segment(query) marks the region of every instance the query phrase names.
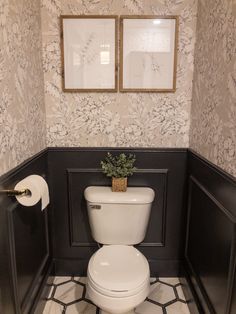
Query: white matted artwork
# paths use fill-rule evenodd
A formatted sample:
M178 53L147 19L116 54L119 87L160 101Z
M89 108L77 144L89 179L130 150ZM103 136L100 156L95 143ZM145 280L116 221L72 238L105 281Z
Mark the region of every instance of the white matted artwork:
M72 16L61 16L62 38L61 46L62 50L63 82L63 91L73 92L74 91L90 92L117 91L117 85L117 16Z
M174 92L176 89L176 76L177 54L177 39L178 17L174 16L121 16L120 23L120 35L121 39L120 54L121 63L120 84L120 90L130 92Z

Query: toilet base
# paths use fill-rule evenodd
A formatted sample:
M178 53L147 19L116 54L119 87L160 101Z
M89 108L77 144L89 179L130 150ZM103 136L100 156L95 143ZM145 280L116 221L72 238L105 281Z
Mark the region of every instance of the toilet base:
M149 277L145 284L142 288L137 294L125 297L111 297L100 293L91 286L89 279L88 278L87 287L87 292L89 297L92 302L100 308L102 312L100 313L105 314L134 314L134 309L145 300L148 294L149 294L150 286Z

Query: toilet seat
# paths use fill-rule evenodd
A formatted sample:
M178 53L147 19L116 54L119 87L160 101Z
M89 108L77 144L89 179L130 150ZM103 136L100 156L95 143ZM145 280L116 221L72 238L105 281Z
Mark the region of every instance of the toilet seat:
M96 252L90 259L88 267L88 279L92 288L103 295L117 298L122 297L132 296L140 292L149 282L149 277L150 275L148 263L144 255L132 246L122 245L105 245Z

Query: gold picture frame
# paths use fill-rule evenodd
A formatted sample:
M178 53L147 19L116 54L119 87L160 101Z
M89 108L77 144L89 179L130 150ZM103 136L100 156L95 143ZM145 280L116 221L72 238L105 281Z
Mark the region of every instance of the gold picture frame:
M118 48L117 44L118 40L118 15L60 15L61 33L61 49L62 71L62 90L65 92L117 92L118 88Z
M119 87L120 92L176 92L177 51L178 39L178 31L179 23L178 16L161 16L157 15L131 16L124 15L120 17L120 64Z

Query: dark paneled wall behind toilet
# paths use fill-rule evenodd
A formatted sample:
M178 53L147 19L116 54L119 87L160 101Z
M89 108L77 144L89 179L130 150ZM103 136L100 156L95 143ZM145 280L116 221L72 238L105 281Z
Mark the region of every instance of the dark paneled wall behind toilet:
M184 242L184 198L186 170L187 151L183 149L92 149L81 148L69 149L51 148L48 152L49 180L51 197L53 201L50 216L52 223L51 234L53 255L55 263L55 274L61 275L70 273L80 275L85 275L88 262L91 256L97 249L97 245L92 239L87 215L86 204L83 194L85 187L92 185L111 185L110 180L101 172L100 161L105 157L108 150L114 153L124 152L136 154L136 165L138 169L128 182L129 186L148 186L155 190L156 196L152 207L150 220L145 241L137 246L149 260L152 275L178 276L180 260L183 256Z
M0 178L0 188L13 188L18 181L31 174L43 175L49 182L51 205L42 212L39 204L27 208L19 205L15 198L1 195L0 208L0 313L40 313L44 302L39 302L47 292L45 285L49 273L56 275L85 275L89 258L98 248L91 236L83 190L90 185L110 185L110 180L103 175L100 168L100 162L109 150L114 153L136 153L138 170L129 179L129 186L149 186L155 190L156 196L152 209L146 238L138 247L149 260L152 276L181 276L185 293L190 299L189 303L192 313L236 314L236 180L192 151L183 149L162 149L50 148L33 157Z

